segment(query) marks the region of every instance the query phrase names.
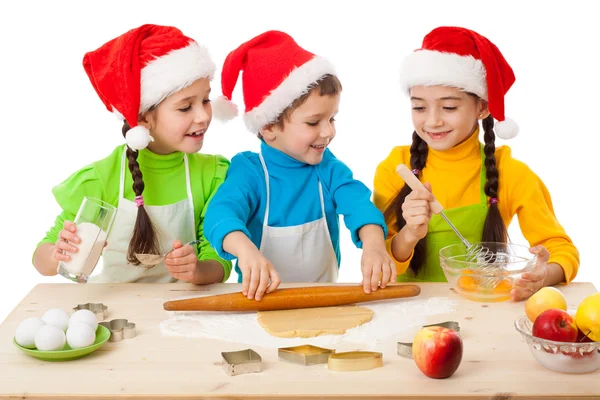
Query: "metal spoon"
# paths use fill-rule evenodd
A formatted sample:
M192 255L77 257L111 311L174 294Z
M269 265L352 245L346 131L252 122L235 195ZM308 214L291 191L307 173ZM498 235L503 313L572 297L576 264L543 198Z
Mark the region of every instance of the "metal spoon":
M161 255L153 254L144 254L136 253L135 255L138 260L145 266L152 267L163 262L167 255L171 253L176 248L172 248L165 253ZM186 244L192 245L197 243L200 241L196 240Z

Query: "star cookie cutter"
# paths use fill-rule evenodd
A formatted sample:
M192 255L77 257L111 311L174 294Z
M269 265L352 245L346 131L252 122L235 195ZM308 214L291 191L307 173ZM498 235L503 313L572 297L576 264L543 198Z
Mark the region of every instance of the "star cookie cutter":
M73 310L76 311L84 309L91 311L95 314L98 321L102 321L107 318L108 313L107 310L108 307L102 303L87 303L83 304L79 304L75 307L73 307Z
M402 357L406 358L411 359L413 358L412 351L413 343L397 342L397 354ZM460 333L460 327L458 322L454 321L445 321L445 322L430 324L421 326L424 328L426 327L439 326L453 330Z
M111 334L109 341L113 342L117 342L126 339L130 339L136 337L135 324L130 322L126 319L114 319L107 322L101 322L98 324L102 325L110 330Z

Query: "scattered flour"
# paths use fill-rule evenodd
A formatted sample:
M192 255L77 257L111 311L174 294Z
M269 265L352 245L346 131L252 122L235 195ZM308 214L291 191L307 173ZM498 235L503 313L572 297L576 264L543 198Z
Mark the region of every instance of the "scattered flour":
M384 340L399 333L419 327L429 322L432 315L450 313L455 310L456 302L447 298L439 297L425 299L404 299L400 301L383 301L364 303L359 304L374 311L374 317L369 323L349 330L344 335L324 335L311 338L281 338L272 336L259 325L256 312L247 313L187 312L168 312L170 318L161 323L160 327L162 336L181 336L191 338L206 338L266 348L276 348L308 344L330 348L343 342L350 342L365 345L370 348L376 348Z

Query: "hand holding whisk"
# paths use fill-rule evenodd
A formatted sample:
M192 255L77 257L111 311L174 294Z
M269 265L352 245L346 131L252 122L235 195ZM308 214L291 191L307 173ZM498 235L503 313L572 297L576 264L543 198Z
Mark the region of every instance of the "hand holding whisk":
M435 198L430 203L430 209L432 213L441 215L444 219L457 235L466 248L465 261L476 263L478 267L478 272L482 275L498 275L499 266L489 264L495 261L495 253L488 248L477 244L471 244L458 230L447 217L444 213L442 205ZM395 171L403 178L406 184L414 190L425 187L406 165L400 164ZM490 278L481 283L488 287L495 287L501 279Z

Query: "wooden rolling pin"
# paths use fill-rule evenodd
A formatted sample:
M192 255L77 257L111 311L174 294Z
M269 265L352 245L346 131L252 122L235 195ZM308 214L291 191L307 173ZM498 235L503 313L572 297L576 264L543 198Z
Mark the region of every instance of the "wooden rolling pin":
M366 295L362 286L357 285L349 286L321 286L278 289L270 294L266 294L261 301L251 300L239 292L225 294L168 301L163 304L164 309L170 311L262 311L307 308L335 306L380 300L418 296L421 287L413 284L393 284Z

